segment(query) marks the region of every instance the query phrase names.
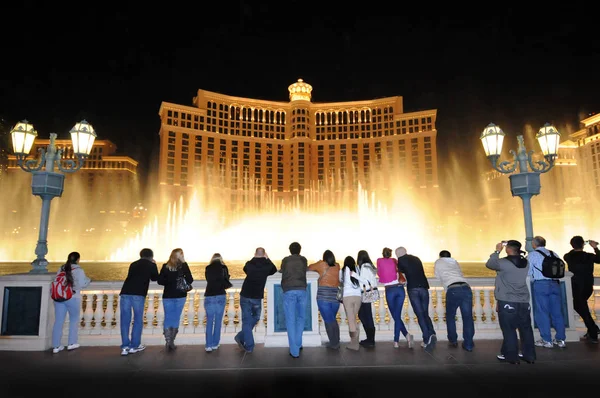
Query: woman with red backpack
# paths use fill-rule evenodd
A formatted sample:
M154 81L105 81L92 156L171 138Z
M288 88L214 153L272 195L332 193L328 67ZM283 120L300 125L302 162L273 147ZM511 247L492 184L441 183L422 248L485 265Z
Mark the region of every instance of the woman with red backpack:
M65 348L61 343L63 332L63 326L68 312L69 316L69 329L67 350L73 350L79 348L78 339L78 331L80 319L81 305L81 290L89 285L91 280L86 276L84 270L79 266L80 254L77 252L71 252L65 264L61 266L57 273L57 279L64 278L65 290L71 290L70 295L71 297L67 299L60 299L54 298L55 318L52 337L53 353L57 354Z

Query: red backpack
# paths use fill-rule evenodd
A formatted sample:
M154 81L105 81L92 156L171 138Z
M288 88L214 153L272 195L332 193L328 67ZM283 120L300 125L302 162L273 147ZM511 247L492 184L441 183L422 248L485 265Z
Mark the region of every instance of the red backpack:
M63 302L72 298L73 292L72 285L67 283L66 273L62 268L57 274L54 280L51 285L51 297L54 301L59 302Z

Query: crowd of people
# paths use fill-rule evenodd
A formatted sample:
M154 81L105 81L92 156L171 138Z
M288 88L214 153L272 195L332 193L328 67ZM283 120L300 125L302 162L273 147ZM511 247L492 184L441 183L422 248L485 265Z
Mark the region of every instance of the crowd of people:
M429 284L421 260L403 247L396 247L393 258L391 248L383 248L380 258L373 262L366 250L360 250L356 257L346 256L341 267L331 250L326 250L319 261L310 265L301 252L301 245L294 241L289 247L290 255L282 259L279 270L262 247L257 248L253 257L243 265L245 276L240 293L241 329L233 338L240 348L250 354L255 348L253 330L260 319L267 277L281 272L282 301L290 356L300 358L308 297L306 276L308 271L319 273L316 301L328 339L326 347L337 351L340 347L340 331L337 315L341 303L346 314L350 341L345 348L352 350L374 347L376 330L371 305L377 298L377 285L383 285L390 315L394 322L393 348L399 348L400 334L405 338L408 348L413 348L414 338L404 325L402 312L407 294L422 333L422 348L429 349L435 347L437 338L429 312ZM521 242L514 240L499 242L486 263L486 267L496 272L494 296L503 340L497 359L515 364L522 360L532 364L536 358L535 347L566 347L565 323L559 278L546 277L541 267L546 256L559 256L546 248L546 240L539 235L532 239L533 250L528 253L521 250ZM150 282L155 281L163 287L162 303L164 311L163 332L167 351L174 350L185 301L194 281L182 249L175 249L159 271L151 248L141 249L140 259L131 264L120 293L120 307L121 355L135 354L147 348L141 343L145 302ZM451 347L459 347L455 313L460 309L462 322L462 348L469 352L474 349L473 292L458 263L448 250L442 250L434 265L434 275L441 283L446 294L445 315L448 342ZM581 236L574 236L570 242L572 250L563 256L572 275L573 308L583 319L587 329L584 339L597 345L599 329L592 318L587 302L593 292L594 278L594 264L600 263L600 252L597 241L584 241ZM226 298L226 290L232 286L228 268L220 254L215 252L205 270L204 306L206 314L205 351L211 352L219 348ZM66 348L61 344L64 322L68 312L70 323L67 350L78 349L78 329L81 307L81 290L91 282L79 265L80 253L72 252L58 273L63 272L74 293L71 299L55 303L55 320L52 339L54 354ZM542 339L534 341L530 301L533 301L533 315ZM366 337L361 341L357 317ZM594 253L583 251L586 243L593 247ZM506 256L500 256L504 249Z

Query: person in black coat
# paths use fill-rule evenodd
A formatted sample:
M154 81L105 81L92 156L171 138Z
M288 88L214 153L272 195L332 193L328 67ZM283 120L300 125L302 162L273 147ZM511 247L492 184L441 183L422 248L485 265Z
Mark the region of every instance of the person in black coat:
M178 332L181 316L185 303L188 291L192 290L193 277L187 263L185 262L183 250L179 248L172 251L168 262L163 265L158 278L158 284L164 286L163 294L164 324L164 333L167 349L174 350L176 347L174 343Z
M226 302L226 291L230 286L228 269L219 253L216 253L212 256L210 264L205 268L205 277L207 284L204 295L204 306L207 319L205 336L206 340L205 351L210 352L218 349L221 335L221 329Z

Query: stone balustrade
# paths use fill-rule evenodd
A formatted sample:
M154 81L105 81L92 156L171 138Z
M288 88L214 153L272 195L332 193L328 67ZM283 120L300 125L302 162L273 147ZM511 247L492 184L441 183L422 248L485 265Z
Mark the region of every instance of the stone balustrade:
M50 285L54 274L14 274L0 277L0 311L2 322L2 332L0 336L0 350L48 350L51 346L51 337L54 318L54 306L50 296ZM92 282L82 293L82 309L79 332L79 341L82 345L95 346L120 346L120 323L119 294L123 281L106 282ZM270 346L287 346L287 342L280 299L281 295L280 274L276 273L267 279L261 319L255 329L255 341ZM502 338L495 311L494 278L466 278L473 291L473 313L477 340ZM194 289L188 293L177 338L179 344L204 344L205 325L204 296L206 281L197 280L193 283ZM163 330L164 312L162 302L162 286L151 283L146 303L142 342L148 345L164 345ZM307 273L310 308L303 341L304 346L315 346L328 339L316 305L316 297L318 274L312 271ZM232 280L233 287L227 290L227 302L223 322L221 344L233 344L235 335L241 328L241 313L239 305L239 295L243 280ZM430 315L439 340L446 340L445 305L445 293L437 278L430 278ZM567 341L577 341L586 330L582 321L573 309L570 276L568 272L561 284L564 304L563 312L566 316ZM379 302L373 304L373 315L377 330L376 341L393 341L393 325L385 300L385 287L379 286L381 293ZM420 342L421 332L413 310L407 297L404 304L403 317L407 328ZM593 317L600 317L600 278L595 279L594 293L589 302ZM341 304L337 317L340 325L342 341L349 341L348 326L345 312ZM461 314L457 312L457 325L459 337L462 327ZM69 324L68 319L64 326L63 339L65 343ZM540 336L536 329L536 340Z
M116 346L120 345L119 304L119 294L122 284L121 280L116 282L92 282L82 293L82 315L79 335L81 345L108 346ZM501 339L502 335L497 320L494 293L494 278L467 278L474 295L473 312L476 332L475 339ZM189 292L181 318L180 331L176 341L180 344L204 344L205 324L204 297L205 281L195 281L193 290ZM162 302L162 286L152 283L147 297L142 341L148 345L164 344L162 323L164 318ZM221 344L234 343L233 337L241 329L241 311L239 305L239 295L243 280L232 280L233 287L227 290L227 300L223 322ZM438 280L430 277L430 301L429 312L439 340L446 340L445 307L445 293ZM389 314L385 300L384 287L380 286L381 295L379 302L373 304L373 314L377 330L376 341L393 341L393 320ZM573 311L569 279L565 277L564 290L569 312L567 334L567 341L578 340L580 335L585 328L579 316ZM407 329L420 341L421 333L415 315L407 296L405 301L403 315ZM267 300L270 295L266 292L260 321L255 328L255 339L257 343L264 343L268 328ZM600 316L600 278L597 278L593 296L589 301L594 316ZM340 324L342 341L349 341L346 315L341 304L337 319ZM318 331L323 342L327 339L323 322L318 316ZM461 312L457 311L457 326L459 334L462 329ZM65 324L65 337L67 332L68 320Z

